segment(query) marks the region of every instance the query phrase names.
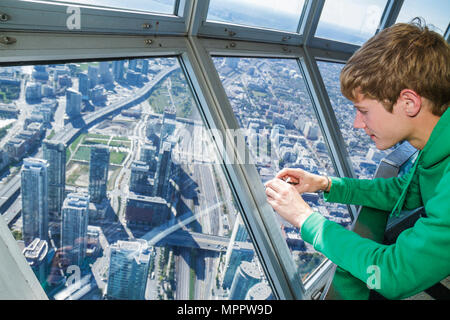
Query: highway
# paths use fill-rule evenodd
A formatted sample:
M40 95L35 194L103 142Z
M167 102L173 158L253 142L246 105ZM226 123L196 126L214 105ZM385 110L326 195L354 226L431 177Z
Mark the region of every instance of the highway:
M4 183L0 189L0 207L2 210L2 214L6 208L2 208L8 201L8 200L19 192L21 183L21 176L18 172L14 177L5 183Z
M154 86L175 70L180 67L176 65L159 73L158 73L156 77L143 87L134 92L132 97L113 104L107 107L105 107L97 111L89 113L80 118L76 119L64 126L64 129L56 133L52 140L63 142L67 145L69 145L79 133L106 117L125 108L128 108L137 104L149 97Z
M164 224L158 227L154 228L149 232L145 234L142 238L147 241L149 246L153 246L157 243L162 240L169 235L189 224L193 222L202 216L208 214L210 211L220 207L223 203L216 203L215 205L193 215L190 213L185 214L177 219L178 221L171 220Z
M221 252L226 252L230 242L230 238L226 237L218 236L207 234L192 232L184 231L179 229L168 235L159 241L154 245L159 246L164 246L168 245L180 247L190 248L214 251ZM245 250L253 250L252 244L248 242L235 242L235 247Z

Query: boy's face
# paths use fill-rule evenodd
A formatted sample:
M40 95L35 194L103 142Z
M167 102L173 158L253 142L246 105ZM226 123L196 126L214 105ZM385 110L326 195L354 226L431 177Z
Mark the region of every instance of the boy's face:
M356 109L356 116L354 122L354 127L365 131L376 145L377 149L382 150L388 149L401 141L405 140L405 130L399 108L395 105L392 113L388 112L379 101L367 98L360 94L357 94L357 101L354 101L354 105Z

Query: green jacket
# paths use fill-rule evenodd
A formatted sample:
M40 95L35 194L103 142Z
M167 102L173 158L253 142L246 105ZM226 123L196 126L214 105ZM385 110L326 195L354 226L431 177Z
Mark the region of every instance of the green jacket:
M362 180L347 178L332 178L332 186L329 193L324 194L325 201L365 206L389 212L393 211L396 204L399 208L412 209L424 206L426 216L419 218L413 227L400 234L395 244L385 245L360 236L354 232L346 229L334 222L328 220L316 212L309 216L300 230L303 240L313 245L316 250L322 253L339 267L370 286L388 299L402 299L413 295L426 289L450 275L450 110L447 110L436 125L426 145L419 155L416 166L403 176L388 179L378 178L371 180Z

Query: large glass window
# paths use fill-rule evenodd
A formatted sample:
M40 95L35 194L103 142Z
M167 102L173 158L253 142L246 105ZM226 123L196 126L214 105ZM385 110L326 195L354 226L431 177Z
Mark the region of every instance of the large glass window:
M450 12L450 2L446 0L421 1L419 0L405 0L403 4L400 12L396 22L410 22L413 18L418 17L422 17L429 26L435 31L443 35L447 29L450 22L449 14L442 14L446 12Z
M119 0L98 0L94 1L90 0L51 0L49 1L71 4L89 5L97 7L102 7L123 9L145 11L157 13L170 14L174 13L175 0L149 0L145 1L139 0L129 0L125 1Z
M304 3L304 0L281 0L276 2L265 0L210 0L209 8L207 18L208 21L213 21L229 23L248 26L292 32L297 32Z
M334 111L339 125L340 130L346 144L356 176L360 178L372 179L380 160L388 154L391 150L381 151L377 149L374 143L363 130L354 128L353 124L356 113L353 103L344 97L340 90L340 82L339 78L341 71L344 66L343 64L318 61L318 66L324 82Z
M369 38L374 35L380 22L381 17L387 1L381 0L327 0L324 5L315 36L322 38L360 45L364 43Z
M221 78L235 115L240 126L245 133L245 138L252 157L263 183L274 177L278 171L285 167L300 168L316 174L335 175L328 151L317 120L298 65L297 60L285 59L237 58L231 57L214 57L213 60ZM325 260L324 256L317 252L307 243L301 239L299 231L283 220L277 215L286 241L294 259L304 280ZM305 200L327 218L346 226L350 225L350 219L346 206L338 204L325 203L320 194L302 194Z
M0 68L1 158L1 212L29 263L50 299L270 299L274 298L223 172L177 58L169 57L12 67Z

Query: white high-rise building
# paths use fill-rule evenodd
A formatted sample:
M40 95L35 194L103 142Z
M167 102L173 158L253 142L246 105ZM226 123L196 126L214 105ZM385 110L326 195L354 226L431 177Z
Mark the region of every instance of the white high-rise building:
M62 213L61 240L61 246L67 257L69 257L71 264L81 265L86 253L87 241L88 216L89 214L89 195L86 193L70 193L63 202Z
M23 165L21 175L22 212L23 226L23 237L26 247L36 238L40 238L42 240L48 240L48 162L45 160L34 158L27 158L23 160Z

